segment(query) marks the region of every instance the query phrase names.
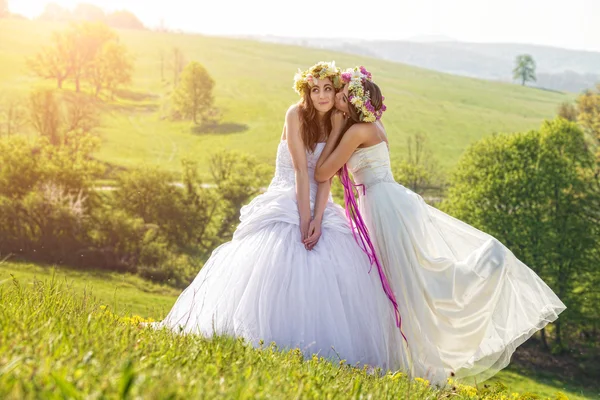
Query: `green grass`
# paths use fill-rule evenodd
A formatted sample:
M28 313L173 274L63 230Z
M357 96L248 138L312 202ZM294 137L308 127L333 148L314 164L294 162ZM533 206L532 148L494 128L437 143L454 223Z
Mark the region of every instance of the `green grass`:
M484 383L492 385L496 382L501 382L512 390L522 393L527 391L538 394L543 397L552 397L558 390L566 394L571 399L600 399L600 390L583 389L573 382L566 382L564 378L542 371L518 369L514 367L510 367L502 371L495 377Z
M335 59L339 66L366 65L384 92L388 109L384 118L390 137L393 159L403 157L407 138L416 133L428 134L432 150L445 171L453 166L467 145L491 133L537 129L543 119L552 117L559 103L572 99L569 95L453 76L374 59L305 48L206 36L133 31L119 31L122 39L136 56L136 69L133 84L115 101L106 101L102 108L102 126L98 131L103 143L98 158L115 166L157 165L167 170L178 171L182 157L197 159L204 177L208 177L208 154L221 148L243 150L272 165L286 108L298 99L291 88L294 72L317 61ZM60 397L59 393L78 392L73 397L115 397L131 376L136 376L129 394L159 397L211 396L280 398L305 397L349 397L372 394L375 399L394 395L406 397L408 382L373 378L353 370L336 368L327 363L300 363L296 355L254 351L235 341L221 338L210 341L190 337L184 338L140 330L105 316L96 318L99 304L106 305L116 314L162 319L174 302L180 291L145 281L136 276L113 273L52 268L23 263L4 263L0 268L0 397ZM171 86L160 78L159 51L169 51L174 45L182 49L187 59L203 62L216 82L215 100L223 115L221 133L195 132L188 122L172 122L166 117ZM25 60L47 43L52 31L64 29L66 25L0 19L0 98L25 98L32 88L39 86L53 87L53 82L43 82L27 73ZM561 389L573 399L594 398L556 376L510 369L497 375L514 392L534 391L548 398ZM57 281L57 286L35 283L37 279ZM13 283L11 273L18 279L22 295ZM108 186L114 181L107 179L100 183Z
M208 175L207 165L208 155L217 149L237 149L253 154L264 162L273 163L286 108L298 99L291 88L293 76L298 67L305 68L319 60L334 60L342 67L364 64L372 71L386 98L388 109L384 118L390 137L392 158L404 157L407 138L417 132L429 135L432 149L443 170L452 167L468 144L494 132L520 131L538 128L541 121L554 115L558 104L572 98L565 94L449 75L375 59L320 50L235 39L182 34L135 31L120 31L121 38L136 57L134 81L125 96L105 105L103 115L103 126L99 131L104 143L98 157L110 163L128 167L143 164L160 165L164 169L179 170L181 157L191 157L198 160L204 175ZM181 48L188 60L195 60L204 64L216 82L215 96L217 105L223 113L222 133L195 133L188 122L175 122L165 119L171 86L161 79L159 51L170 51L173 46ZM32 86L49 85L28 74L25 60L47 43L52 31L64 29L66 25L0 19L0 88L6 96L26 96Z
M146 282L139 277L99 271L76 271L71 269L42 267L27 263L6 262L0 266L0 397L49 393L64 383L85 396L98 397L100 392L112 398L118 392L120 383L128 373L127 364L132 359L135 379L131 394L153 398L194 396L203 391L203 396L240 397L287 398L300 394L300 398L353 397L361 381L361 393L365 396L370 393L374 399L402 395L405 399L409 384L405 379L375 378L357 370L337 367L322 361L301 363L296 353L278 353L271 350L257 351L227 338L208 340L191 337L183 338L165 333L137 329L130 324L118 322L116 317L97 317L101 305L106 305L115 315L148 317L159 320L165 316L179 294L178 290ZM596 398L558 376L543 376L538 373L508 369L499 373L491 382L499 381L508 387L508 392L533 392L545 398L553 398L558 390L566 394L571 400ZM423 394L413 383L412 399ZM22 295L18 294L12 275L16 278Z
M7 262L0 266L0 281L10 280L12 276L18 279L23 286L32 285L35 280L46 280L53 279L58 282L64 283L65 287L81 296L86 295L100 304L109 306L120 315L138 315L146 318L161 319L168 313L180 292L180 290L150 282L136 275L102 271L84 271L69 269L62 267L45 267L29 263L19 263Z

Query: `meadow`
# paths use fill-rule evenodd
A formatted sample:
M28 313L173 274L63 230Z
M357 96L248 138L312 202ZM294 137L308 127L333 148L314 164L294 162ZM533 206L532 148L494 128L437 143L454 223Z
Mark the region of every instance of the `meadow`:
M198 160L202 174L208 179L208 156L219 149L236 149L253 155L265 163L273 164L286 109L299 99L292 89L293 77L298 68L306 68L319 60L335 60L337 65L344 68L356 65L366 65L382 89L388 108L383 120L389 133L393 160L405 157L408 137L417 134L427 135L431 149L442 170L449 170L470 143L495 132L512 132L537 128L543 119L554 117L559 103L573 99L572 95L449 75L386 61L323 50L264 43L240 39L147 31L122 30L118 33L136 60L132 84L120 91L114 99L106 98L102 105L102 126L97 130L103 142L97 158L115 166L129 168L141 165L155 165L166 170L179 171L181 159L186 157ZM53 87L55 83L34 77L27 69L26 59L48 44L52 32L65 29L67 25L5 19L0 21L0 97L26 99L31 89L38 86ZM219 126L199 127L187 122L170 120L169 114L172 75L168 63L173 47L179 48L187 61L197 61L204 65L215 81L215 103L222 115Z
M5 262L0 265L0 397L5 398L198 398L347 398L476 399L526 400L531 399L581 400L598 398L598 394L541 371L524 371L509 367L492 379L475 387L464 385L451 385L441 390L432 388L421 380L409 381L403 374L389 374L379 377L361 369L351 368L317 358L304 361L297 351L279 352L268 344L257 350L240 341L225 337L203 338L141 328L139 322L159 320L165 316L178 295L178 290L145 281L134 275L124 275L101 271L79 271L66 268L45 267L26 263Z
M7 261L0 264L0 398L95 398L134 397L155 398L221 397L234 398L446 398L468 399L481 398L529 399L538 398L563 399L558 391L573 399L598 398L598 394L556 374L510 367L489 382L490 388L450 387L437 391L422 381L410 381L400 373L377 377L365 371L317 359L303 360L296 351L279 353L267 344L258 351L235 339L186 337L140 328L139 321L163 319L179 294L179 290L128 274ZM382 89L388 109L383 119L390 137L392 159L398 160L405 156L409 136L424 134L441 171L449 174L467 145L496 132L536 130L544 119L553 117L560 103L573 100L573 95L454 76L377 59L321 50L220 37L149 31L119 30L118 34L136 60L132 84L100 100L101 124L95 131L103 143L95 157L118 170L150 165L172 172L181 172L181 159L197 159L201 176L210 183L209 156L220 149L239 150L273 166L286 109L298 99L291 86L295 71L321 60L335 60L338 66L366 65ZM52 32L66 29L67 25L23 20L0 19L0 103L17 99L25 103L32 89L55 86L54 82L40 80L28 71L26 60L49 43ZM202 62L215 81L215 103L222 116L217 126L199 126L169 118L170 96L173 89L169 58L174 47L180 49L186 60ZM98 185L114 183L109 173ZM70 82L63 90L73 91Z

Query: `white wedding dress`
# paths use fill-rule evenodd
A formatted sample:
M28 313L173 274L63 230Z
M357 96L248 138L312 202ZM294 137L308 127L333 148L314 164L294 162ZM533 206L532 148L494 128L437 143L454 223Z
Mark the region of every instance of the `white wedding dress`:
M377 273L369 273L371 264L354 239L343 209L332 201L331 194L324 214L320 241L312 251L307 251L301 241L295 187L295 174L287 144L284 140L278 147L275 175L267 191L254 199L241 209L240 223L231 241L217 248L189 287L184 290L165 319L154 326L170 328L177 332L201 334L207 336L215 334L243 337L257 347L262 340L267 345L273 341L281 348L300 348L307 357L315 353L334 360L344 359L350 364L368 365L385 369L401 369L407 366L403 356L400 332L396 326L392 306L385 294ZM314 168L324 145L319 143L314 153L307 152L311 191L311 207L314 206L317 184L314 180Z
M482 381L508 365L512 352L535 332L556 319L566 307L545 283L495 238L426 204L420 196L394 181L386 142L356 150L347 164L359 191L359 208L380 261L395 293L402 319L402 329L407 339L409 366L408 371L414 376L426 378L435 383L444 384L453 372L458 378L475 377Z

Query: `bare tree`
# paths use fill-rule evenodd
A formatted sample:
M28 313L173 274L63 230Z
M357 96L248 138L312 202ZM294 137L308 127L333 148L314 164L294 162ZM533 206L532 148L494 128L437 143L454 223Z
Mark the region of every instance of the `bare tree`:
M94 99L90 95L72 93L72 95L65 98L65 104L66 108L65 113L65 127L67 131L74 131L88 133L90 132L99 125L99 113Z
M432 152L427 143L427 137L421 134L416 134L407 139L407 157L394 165L394 178L412 190L420 194L432 184L436 178L437 162L433 156Z
M54 32L51 39L52 45L45 47L32 58L27 59L27 64L33 73L39 77L45 79L55 80L59 89L62 88L64 82L69 76L73 69L73 58L71 54L73 51L73 43L67 35L62 33Z
M32 91L30 96L29 113L31 123L35 129L42 137L46 137L52 145L60 145L62 141L61 129L62 123L61 107L52 90L44 89Z
M176 86L178 85L180 80L180 76L185 66L185 57L182 51L177 47L173 47L171 53L170 67L173 74L173 85Z
M21 99L11 98L1 103L0 106L0 135L12 135L20 132L27 123L27 114L26 109Z

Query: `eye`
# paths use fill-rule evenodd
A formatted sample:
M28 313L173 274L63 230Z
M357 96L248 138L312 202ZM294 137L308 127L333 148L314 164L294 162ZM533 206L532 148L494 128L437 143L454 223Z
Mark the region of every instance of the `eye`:
M329 87L328 88L327 86L326 91L330 91L333 89Z

